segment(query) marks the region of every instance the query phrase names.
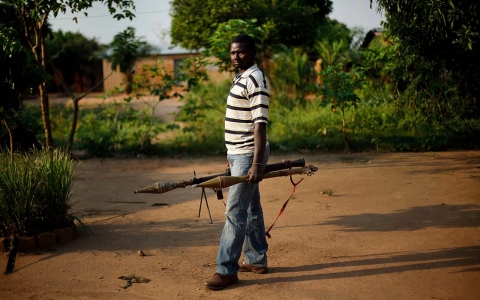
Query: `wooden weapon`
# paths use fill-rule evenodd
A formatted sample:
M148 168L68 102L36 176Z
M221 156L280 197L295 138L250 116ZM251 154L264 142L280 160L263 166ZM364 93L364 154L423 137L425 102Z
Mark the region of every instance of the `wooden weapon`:
M219 176L215 178L198 184L194 184L192 187L197 188L195 187L209 188L220 189L228 187L240 183L247 183L249 179L249 174L242 176ZM290 176L296 174L305 174L309 176L314 175L312 174L318 170L318 168L312 165L299 168L294 168L286 170L273 171L268 173L264 173L263 178L264 179L285 176Z
M188 180L184 180L176 182L157 182L145 187L134 191L134 194L141 193L147 193L160 194L165 193L178 188L184 188L188 186L198 185L218 177L231 177L230 169L227 169L225 173L213 175L205 177L198 178L194 177L193 179ZM292 161L284 161L280 163L272 164L267 164L264 170L263 178L271 178L266 175L268 174L277 171L288 169L294 167L305 167L305 161L303 157L302 158ZM277 175L272 177L285 176L290 175L288 174L286 175ZM296 174L303 174L301 173L293 173Z

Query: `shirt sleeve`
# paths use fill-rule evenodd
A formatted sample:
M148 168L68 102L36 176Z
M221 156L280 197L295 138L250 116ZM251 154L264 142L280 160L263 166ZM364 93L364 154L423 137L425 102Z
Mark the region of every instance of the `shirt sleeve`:
M269 113L269 107L270 91L264 74L259 70L252 73L248 78L246 82L247 83L246 88L247 95L246 95L249 100L253 123L268 123Z

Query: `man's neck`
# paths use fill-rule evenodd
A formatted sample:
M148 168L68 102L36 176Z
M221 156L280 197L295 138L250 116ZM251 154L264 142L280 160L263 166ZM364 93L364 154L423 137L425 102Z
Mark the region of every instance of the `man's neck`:
M243 73L254 65L254 63L250 65L249 66L244 68L243 70L243 68L239 68L239 73Z

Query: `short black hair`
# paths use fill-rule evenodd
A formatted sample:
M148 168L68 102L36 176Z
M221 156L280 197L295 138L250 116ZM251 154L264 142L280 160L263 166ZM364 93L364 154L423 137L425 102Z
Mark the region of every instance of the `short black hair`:
M254 52L256 52L256 48L254 39L250 36L246 34L241 34L236 36L231 40L231 44L236 43L245 43L247 48Z

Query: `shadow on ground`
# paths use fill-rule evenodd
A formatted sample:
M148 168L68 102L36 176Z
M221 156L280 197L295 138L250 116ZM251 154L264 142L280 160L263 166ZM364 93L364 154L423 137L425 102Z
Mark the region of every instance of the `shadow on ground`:
M340 226L342 231L354 232L365 231L408 231L429 228L462 228L470 227L472 228L480 226L480 206L471 204L461 205L456 205L440 204L442 205L414 207L385 214L374 214L370 213L355 215L337 216L328 221L316 225L333 225Z

